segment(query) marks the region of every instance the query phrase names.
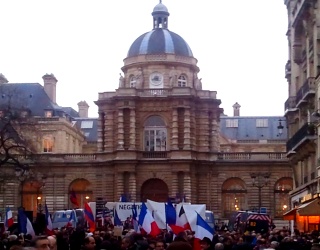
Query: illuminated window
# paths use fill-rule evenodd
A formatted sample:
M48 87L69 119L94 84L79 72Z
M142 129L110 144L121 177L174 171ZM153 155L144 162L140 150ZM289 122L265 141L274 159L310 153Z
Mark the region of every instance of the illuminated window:
M182 75L180 75L178 79L178 87L186 87L187 85L187 80L186 76Z
M247 201L246 203L247 196L247 192L244 181L239 178L230 178L223 183L222 188L222 200L223 204L224 217L231 217L232 214L236 211L242 210L246 210L247 208Z
M54 141L52 137L50 136L45 136L43 139L43 152L48 153L53 152Z
M290 210L290 202L289 193L293 188L293 180L290 178L283 178L276 182L275 187L274 193L275 199L274 197L275 205L275 217L282 217L284 213Z

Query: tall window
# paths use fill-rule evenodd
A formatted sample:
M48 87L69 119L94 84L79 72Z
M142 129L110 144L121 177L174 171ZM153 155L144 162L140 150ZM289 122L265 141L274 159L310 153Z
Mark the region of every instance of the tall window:
M160 116L150 116L146 121L144 127L144 150L147 151L166 151L167 137L167 130L165 124L163 120Z
M130 79L130 88L135 88L136 86L136 80L135 76L131 76Z
M276 182L274 191L275 213L275 217L282 217L285 212L289 210L290 210L290 204L289 193L293 188L293 182L292 178L282 178Z
M185 75L180 75L178 79L178 87L186 87L187 85L187 79Z
M230 178L223 183L222 188L222 200L223 204L224 217L231 218L233 212L240 210L246 210L247 208L247 192L244 181L239 178Z
M45 136L43 139L43 152L47 153L52 152L53 152L54 140L52 136Z

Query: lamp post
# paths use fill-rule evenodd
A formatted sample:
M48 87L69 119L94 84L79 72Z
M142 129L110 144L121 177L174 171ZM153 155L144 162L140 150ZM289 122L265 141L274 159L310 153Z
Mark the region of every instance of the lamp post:
M261 197L262 198L261 192L262 188L268 185L269 181L270 173L251 173L250 175L252 179L252 184L253 186L258 188L258 196L259 202L258 200L259 211L260 211L262 203Z

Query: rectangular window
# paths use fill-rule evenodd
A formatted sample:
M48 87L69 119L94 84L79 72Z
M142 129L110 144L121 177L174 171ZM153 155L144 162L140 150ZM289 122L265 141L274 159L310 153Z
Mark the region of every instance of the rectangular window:
M256 127L259 128L264 128L268 127L268 119L256 119Z
M81 123L81 127L82 129L89 128L93 128L93 121L82 121Z
M52 110L47 110L49 111L45 111L45 117L49 118L53 116L53 114Z
M226 127L233 128L237 128L238 126L238 119L227 119L226 122Z
M53 152L53 147L54 143L53 142L53 138L51 137L47 137L43 138L43 152L48 153Z

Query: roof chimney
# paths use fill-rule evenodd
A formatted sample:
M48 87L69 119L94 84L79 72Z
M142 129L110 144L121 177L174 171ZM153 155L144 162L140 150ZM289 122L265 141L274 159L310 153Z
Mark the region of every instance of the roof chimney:
M89 105L85 102L87 101L80 101L78 104L78 110L79 110L78 112L80 117L83 118L88 118L88 113Z
M47 94L51 100L52 102L56 103L56 85L57 81L56 77L52 74L46 74L41 78L43 78L44 84L44 89Z
M240 116L240 107L241 107L237 102L232 106L233 108L233 116Z
M8 81L6 77L1 73L0 74L0 84L4 84L9 82Z

